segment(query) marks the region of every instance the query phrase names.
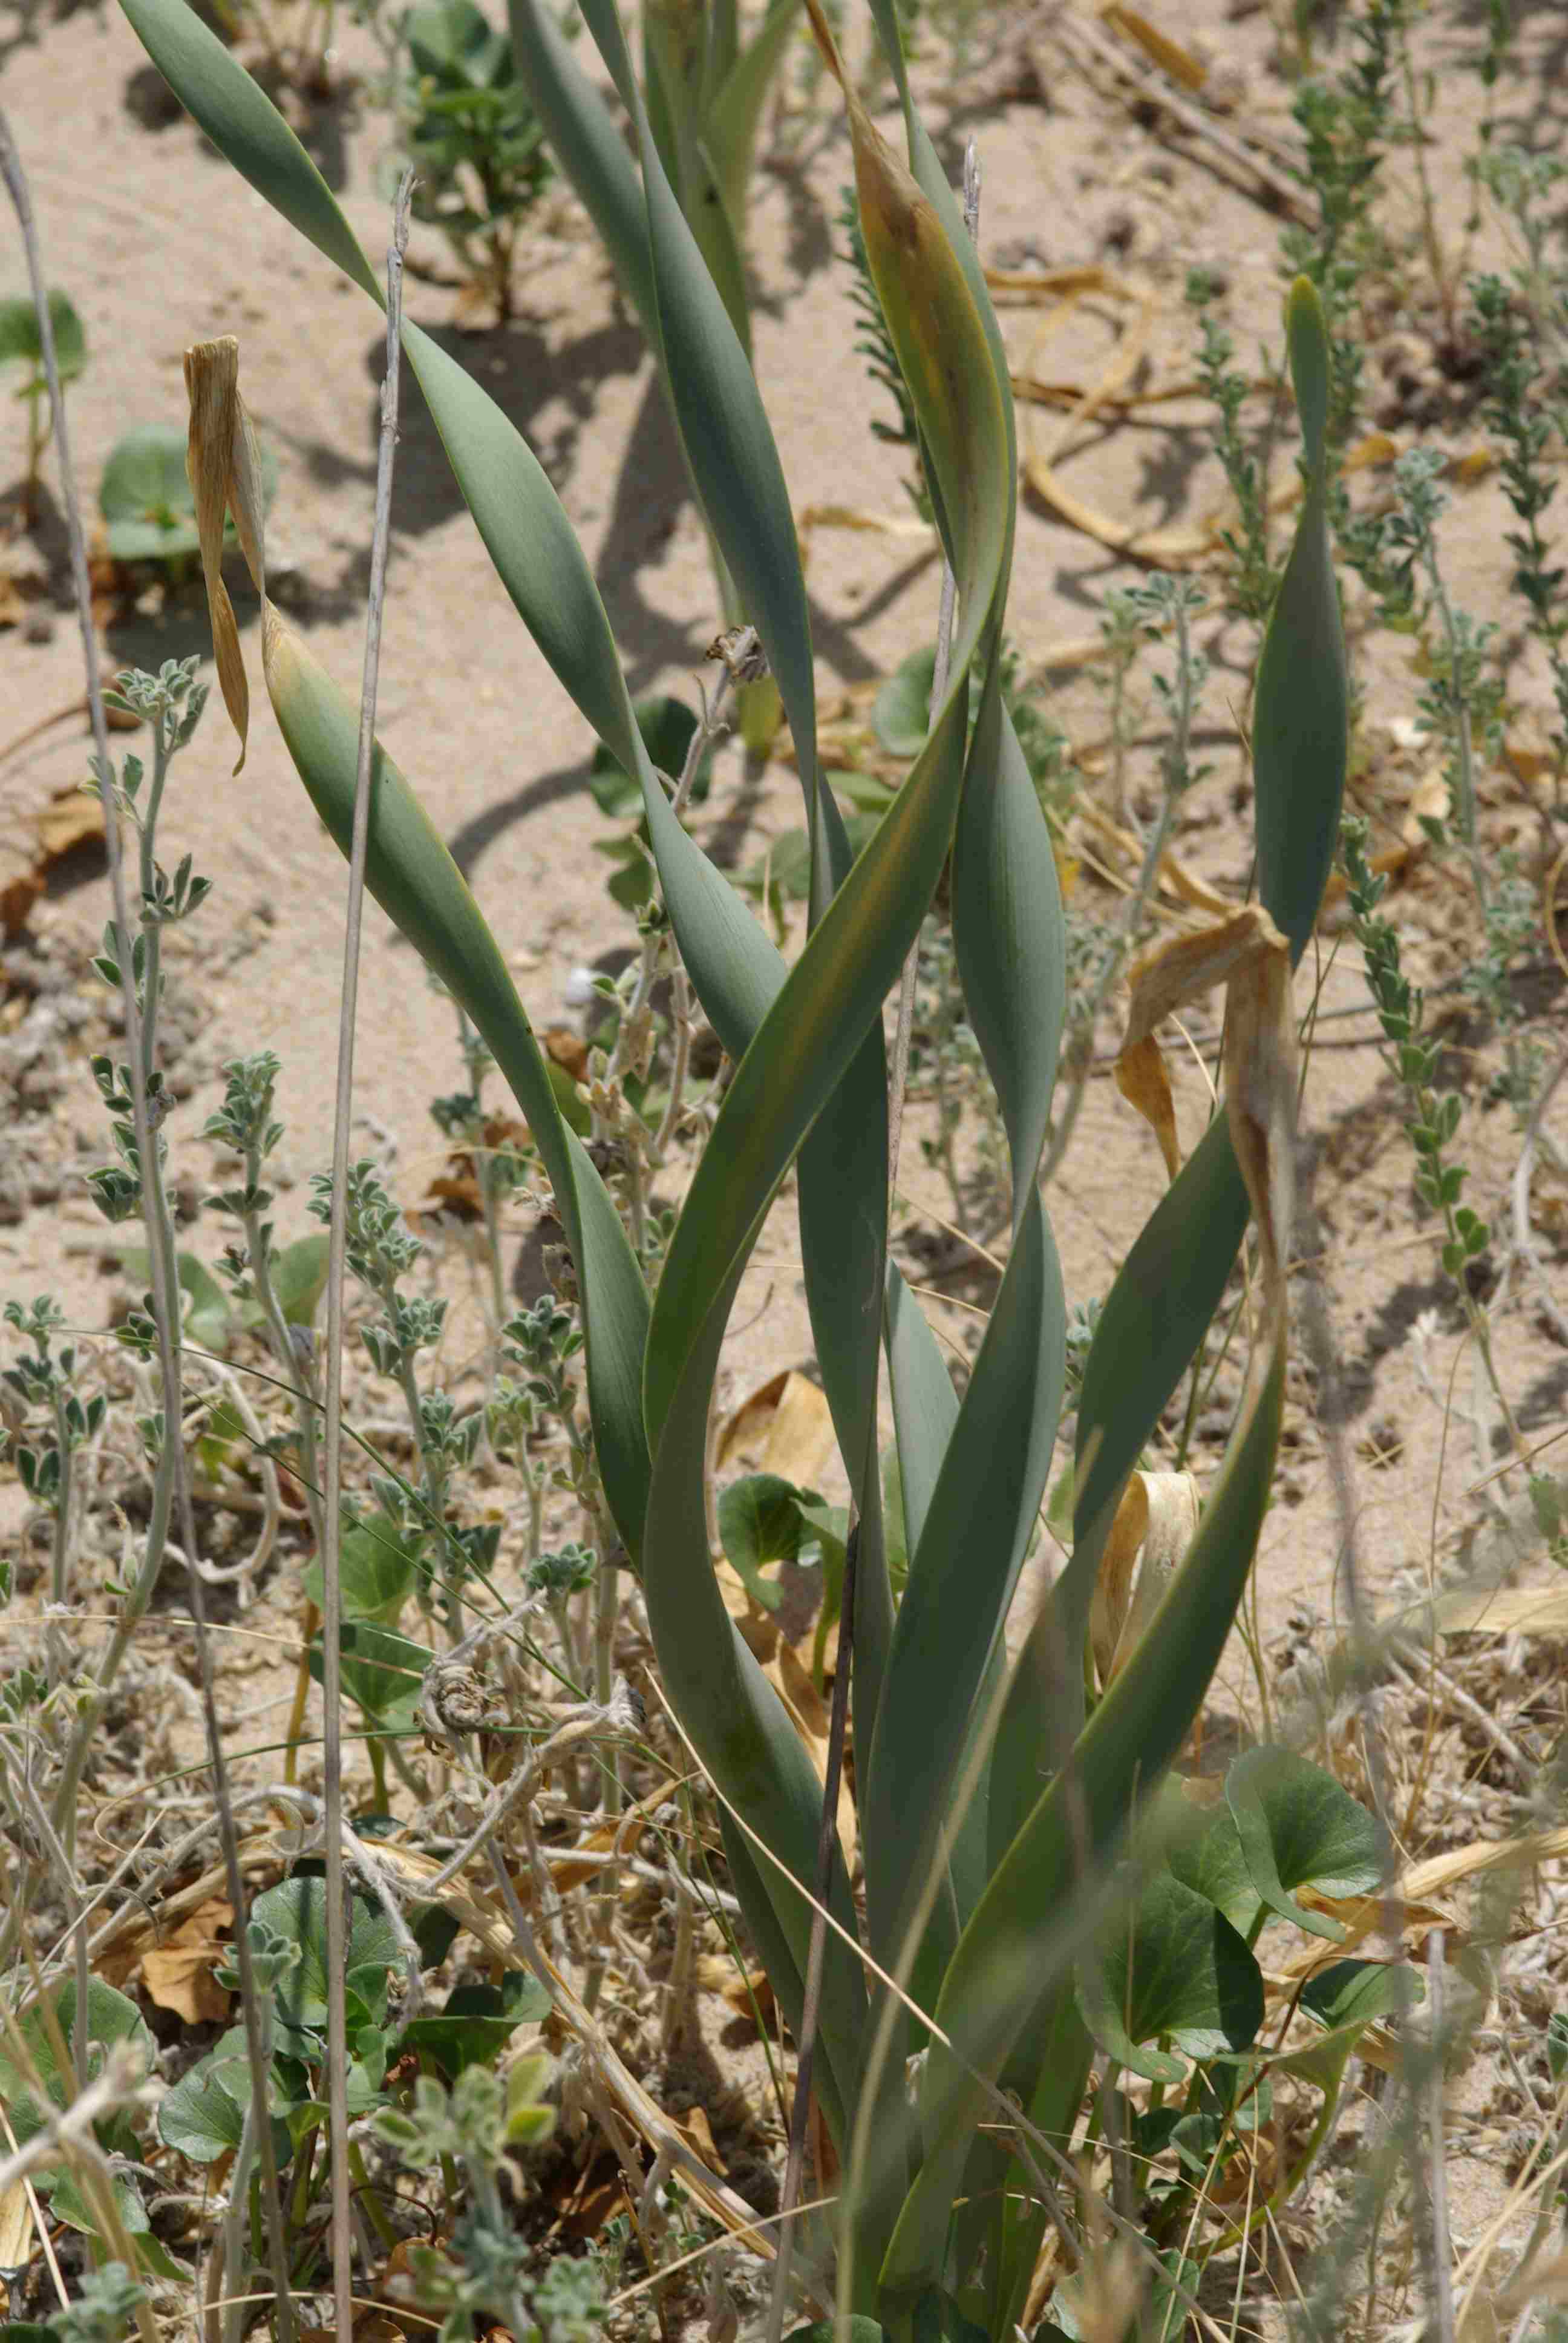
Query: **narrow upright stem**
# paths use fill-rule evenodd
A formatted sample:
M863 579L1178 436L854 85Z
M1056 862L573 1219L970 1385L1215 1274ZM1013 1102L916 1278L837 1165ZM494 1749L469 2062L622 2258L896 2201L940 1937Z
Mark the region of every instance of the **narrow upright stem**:
M407 240L413 172L407 170L397 189L387 262L387 367L383 389L344 954L334 1137L327 1297L323 1571L323 1687L326 1828L330 2237L337 2330L346 2338L353 2333L352 2227L347 2097L346 1918L342 1803L340 1515L342 1490L342 1365L346 1215L358 970L382 622L390 531L391 497L397 429L403 256Z

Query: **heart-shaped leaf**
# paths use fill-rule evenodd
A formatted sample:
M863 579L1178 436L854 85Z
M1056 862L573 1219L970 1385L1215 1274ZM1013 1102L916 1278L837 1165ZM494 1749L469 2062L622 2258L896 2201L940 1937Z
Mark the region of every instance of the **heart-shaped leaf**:
M1157 2037L1168 2037L1195 2059L1248 2047L1262 2021L1264 2000L1261 1973L1241 1936L1211 1903L1167 1873L1155 1875L1131 1913L1111 1926L1097 1957L1080 1962L1077 1972L1078 2003L1086 2026L1100 2046L1137 2073L1163 2083L1181 2083L1186 2071L1181 2060L1145 2046Z
M1385 1848L1376 1819L1327 1773L1287 1749L1270 1747L1252 1750L1235 1760L1226 1776L1226 1795L1253 1886L1266 1907L1312 1935L1337 1941L1344 1932L1338 1922L1299 1905L1292 1891L1305 1885L1326 1897L1370 1895L1385 1876Z

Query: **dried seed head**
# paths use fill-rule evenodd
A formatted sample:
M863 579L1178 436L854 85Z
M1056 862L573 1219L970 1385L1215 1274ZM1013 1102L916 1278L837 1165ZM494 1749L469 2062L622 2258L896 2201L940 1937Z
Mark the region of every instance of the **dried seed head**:
M457 1662L437 1663L426 1674L424 1695L447 1730L458 1734L473 1732L506 1721L504 1710L498 1710L482 1678L472 1669Z

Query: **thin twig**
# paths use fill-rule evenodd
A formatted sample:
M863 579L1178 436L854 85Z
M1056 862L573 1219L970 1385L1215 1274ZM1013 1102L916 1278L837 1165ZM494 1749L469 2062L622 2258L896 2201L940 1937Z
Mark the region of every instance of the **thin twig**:
M1556 1302L1534 1244L1530 1215L1530 1191L1535 1155L1542 1142L1544 1117L1568 1069L1568 1050L1565 1046L1553 1072L1540 1091L1528 1119L1512 1186L1513 1255L1525 1264L1537 1288L1537 1303L1561 1341L1568 1344L1568 1317Z
M891 1200L897 1186L915 1001L919 952L918 933L906 958L901 977L890 1085L889 1195ZM938 628L930 708L932 718L945 698L948 685L956 598L956 580L950 561L944 558L940 597ZM971 136L966 146L963 171L963 216L970 240L977 243L981 181L976 141ZM788 2226L782 2235L786 2240L792 2235Z
M1435 2343L1454 2343L1455 2328L1451 2244L1448 2216L1444 2129L1443 2126L1445 2037L1443 2000L1445 1950L1442 1930L1432 1929L1427 1939L1427 1964L1432 2047L1428 2093L1429 2204L1431 2218L1432 2289L1432 2333Z
M346 1924L342 1796L339 1561L342 1469L342 1361L347 1195L358 969L382 621L390 532L391 498L397 427L403 256L407 246L414 174L406 169L397 192L387 262L387 367L383 388L341 997L328 1262L323 1566L323 1679L326 1841L331 2255L337 2332L353 2333L351 2205L347 2099Z
M0 170L13 199L22 234L49 391L95 746L104 786L106 840L116 926L134 1127L141 1179L163 1393L164 1418L186 1549L193 1562L188 1579L203 1711L226 1876L235 1921L252 2094L266 2105L267 2068L246 1928L238 1848L216 1699L202 1578L194 1564L197 1544L183 1454L178 1301L172 1234L166 1210L159 1213L158 1140L149 1115L123 842L111 794L112 771L80 506L54 336L29 190L8 121L0 108ZM271 2126L261 2127L261 2178L278 2343L294 2343L290 2279Z

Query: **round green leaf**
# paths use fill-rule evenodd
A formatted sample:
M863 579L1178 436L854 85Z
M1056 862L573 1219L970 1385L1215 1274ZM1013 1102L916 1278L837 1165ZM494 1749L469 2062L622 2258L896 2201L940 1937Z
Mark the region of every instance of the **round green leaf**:
M424 1674L434 1658L430 1650L368 1619L345 1620L340 1641L341 1670L344 1688L370 1719L387 1729L407 1731L413 1725ZM313 1679L322 1681L322 1649L319 1636L311 1646L309 1666Z
M243 2110L220 2080L215 2059L210 2056L190 2070L168 2093L157 2109L157 2132L164 2142L197 2165L209 2166L239 2145L244 2125Z
M140 2050L149 2066L154 2056L154 2040L135 2003L94 1976L89 1980L87 2012L90 2077L101 2072L107 2050L126 2041ZM75 2094L75 2073L61 2069L41 2005L35 2002L17 2021L21 2035L53 2108L62 2111ZM0 2036L0 2103L5 2105L18 2147L25 2146L47 2120L9 2051L6 2036ZM52 1996L54 2014L69 2056L74 2056L77 1999L75 1977L63 1981Z
M308 1234L283 1249L273 1265L274 1288L286 1321L291 1324L310 1325L327 1284L329 1239L326 1232Z
M1097 1956L1077 1964L1077 1998L1086 2026L1100 2046L1135 2072L1159 2082L1179 2083L1186 2077L1182 2061L1145 2046L1157 2037L1168 2037L1195 2059L1248 2047L1262 2021L1264 2002L1261 1973L1241 1937L1215 1906L1166 1873L1155 1876L1132 1910L1111 1927Z
M1226 1777L1226 1795L1253 1886L1265 1906L1312 1935L1336 1941L1344 1934L1338 1922L1298 1905L1292 1891L1304 1885L1329 1897L1361 1896L1375 1891L1384 1876L1385 1849L1377 1821L1327 1773L1287 1749L1269 1747L1248 1752L1232 1764Z
M427 2053L449 2081L471 2065L492 2066L520 2024L540 2021L550 2009L550 1996L542 1984L524 1971L508 1971L498 1988L486 1984L454 1987L442 2012L416 2018L401 2030L398 2049Z
M390 1628L415 1585L416 1564L402 1542L398 1525L379 1511L344 1534L341 1543L339 1574L344 1620L372 1623ZM307 1597L319 1608L323 1607L324 1587L319 1557L308 1564L304 1582ZM379 1689L376 1712L405 1696L407 1680L399 1674L393 1684Z
M1179 1881L1218 1908L1244 1937L1251 1936L1262 1906L1243 1854L1234 1818L1227 1807L1218 1811L1205 1827L1194 1833L1190 1828L1191 1809L1180 1801L1189 1829L1179 1830L1165 1856L1171 1871Z
M297 1876L265 1893L252 1906L250 1917L300 1947L300 1961L276 1991L276 2004L280 2015L288 2025L307 2029L325 2026L327 2015L327 1941L326 1884L320 1877ZM380 1908L356 1896L351 1899L347 1967L350 1974L361 1968L376 1969L383 1976L400 1960L397 1937Z
M671 695L658 695L635 702L633 711L645 746L655 769L678 782L697 726L697 718L685 703ZM643 814L641 785L602 744L596 749L590 768L589 789L601 812L613 819L631 819ZM704 757L691 793L696 799L706 795L712 749Z
M108 548L115 560L128 561L183 557L199 552L194 496L186 469L186 431L174 424L154 423L135 427L119 440L106 462L100 484L99 505L107 524ZM270 506L278 478L276 458L265 443L260 449L264 508ZM233 541L233 522L226 522L226 539Z
M33 367L40 379L43 374L43 350L35 307L30 294L0 301L0 365L21 361ZM63 382L75 378L85 367L86 350L85 337L81 320L68 297L55 289L47 296L58 369Z
M777 1610L783 1597L779 1585L761 1577L761 1570L772 1561L795 1560L806 1532L801 1511L803 1503L820 1502L775 1473L759 1473L738 1480L720 1493L718 1503L719 1529L725 1554L758 1601L768 1610Z
M1416 1970L1409 1965L1349 1958L1332 1963L1316 1973L1302 1988L1299 2006L1331 2031L1352 2025L1359 2028L1384 2016L1403 2014L1424 1996L1424 1987Z

